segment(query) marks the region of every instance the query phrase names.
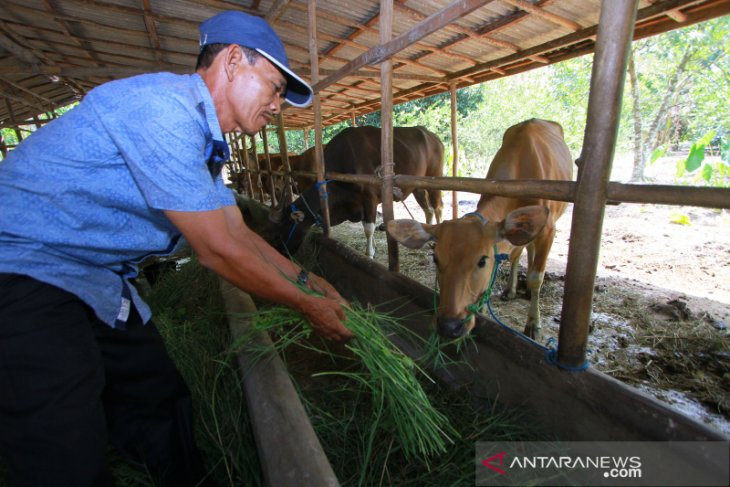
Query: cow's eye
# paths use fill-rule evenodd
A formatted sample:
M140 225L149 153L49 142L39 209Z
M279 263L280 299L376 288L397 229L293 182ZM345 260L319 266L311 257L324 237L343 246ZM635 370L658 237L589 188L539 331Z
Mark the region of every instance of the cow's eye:
M488 256L482 256L479 261L478 263L478 267L482 268L486 265L487 257Z

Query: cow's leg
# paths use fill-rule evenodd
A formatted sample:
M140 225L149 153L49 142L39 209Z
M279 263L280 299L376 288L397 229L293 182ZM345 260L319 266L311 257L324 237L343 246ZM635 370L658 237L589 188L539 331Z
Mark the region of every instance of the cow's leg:
M362 223L367 242L366 245L366 253L370 258L374 258L375 254L375 249L373 237L374 232L378 201L371 197L369 200L363 202L363 218Z
M517 298L517 285L520 266L520 260L524 247L520 246L512 249L509 256L510 266L509 285L507 289L503 292L502 297L503 300L509 300Z
M441 190L435 189L429 189L428 192L428 198L431 206L434 210L437 225L442 222L442 210L443 204L441 196Z
M364 231L366 238L366 253L370 258L374 258L375 252L374 242L373 236L375 227L375 223L370 223L363 221L362 223Z
M541 318L539 302L541 287L544 280L544 275L548 257L553 241L555 233L554 226L546 226L542 234L530 246L528 253L534 248L534 255L529 257L530 265L528 269L526 286L530 295L530 304L527 321L524 332L529 337L536 340L540 339Z
M413 194L419 205L423 210L426 218L426 223L431 224L433 220L434 216L434 211L430 204L428 199L426 190L420 189L416 189Z

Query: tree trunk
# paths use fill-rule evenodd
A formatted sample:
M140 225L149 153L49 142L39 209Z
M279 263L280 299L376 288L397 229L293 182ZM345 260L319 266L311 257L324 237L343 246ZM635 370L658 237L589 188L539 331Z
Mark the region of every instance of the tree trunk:
M630 53L627 67L629 76L630 89L632 100L633 135L634 155L634 160L631 181L643 181L646 161L641 132L642 124L638 84L638 80L636 74L634 59L634 54L633 49Z

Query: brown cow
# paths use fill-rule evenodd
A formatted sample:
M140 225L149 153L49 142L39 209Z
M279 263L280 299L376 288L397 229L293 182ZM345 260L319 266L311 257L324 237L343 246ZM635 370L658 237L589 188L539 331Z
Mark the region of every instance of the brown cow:
M373 174L381 164L381 130L377 127L348 127L335 136L327 145L324 151L325 167L328 172L363 174ZM395 173L419 176L442 176L444 147L438 137L423 127L394 127L393 134ZM373 241L377 206L381 201L381 188L369 185L338 182L330 182L327 186L331 225L337 225L347 220L354 222L362 221L367 241L367 254L372 258L375 252ZM281 219L274 230L276 243L282 252L294 252L299 246L308 228L319 221L321 215L320 200L317 186L311 186L302 193L292 206L283 209ZM441 221L441 195L439 190L415 190L414 195L430 223L435 215L437 223ZM291 218L292 207L301 213L301 222ZM405 199L411 191L403 191L400 199Z
M311 147L300 154L290 159L290 166L292 171L297 171L316 172L315 147ZM298 195L300 194L316 182L316 178L312 176L303 175L294 175L295 187Z
M475 323L471 304L479 304L489 285L495 263L497 243L502 247L514 246L510 254L511 267L509 297L515 297L520 255L527 244L528 262L527 286L531 300L524 334L538 340L540 323L539 297L548 255L555 235L555 223L567 208L567 203L535 198L511 198L483 195L477 205L476 212L440 225L423 225L412 220L395 220L388 223L387 230L397 241L410 248L419 248L429 241L435 241L434 260L437 264L440 299L436 320L438 333L445 337L458 337L470 331ZM502 145L491 163L486 178L496 180L533 179L552 180L571 180L573 163L560 125L554 122L532 119L510 127L505 133Z
M312 172L316 171L314 154L315 148L312 147L299 154L290 153L288 157L291 171L305 171ZM301 175L293 175L296 193L299 194L305 189L314 184L316 178L311 176ZM264 193L270 195L269 182L269 175L265 171L265 154L258 154L259 167L262 172L261 177L262 186ZM271 153L269 157L272 172L284 172L284 167L283 160L280 153ZM277 198L280 199L284 183L284 179L281 175L273 174L274 188Z

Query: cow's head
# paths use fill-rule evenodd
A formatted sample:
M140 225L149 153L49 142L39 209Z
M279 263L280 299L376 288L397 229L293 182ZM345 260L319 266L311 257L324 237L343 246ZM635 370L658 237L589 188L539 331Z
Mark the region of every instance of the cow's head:
M321 207L317 187L314 186L305 191L292 203L291 192L287 191L280 201L277 207L270 212L269 218L270 224L266 232L268 238L272 241L272 245L284 255L294 254L301 245L309 228L321 221Z
M496 244L505 240L516 246L526 245L540 233L547 221L549 210L543 206L528 206L513 211L501 222L491 222L477 214L468 215L461 219L448 221L435 225L422 224L414 220L394 220L387 223L387 232L399 242L408 248L420 248L430 241L435 243L433 256L437 269L437 276L440 295L437 313L434 318L438 334L446 338L460 337L473 329L475 322L474 314L469 306L478 303L489 286L496 259L495 250Z

